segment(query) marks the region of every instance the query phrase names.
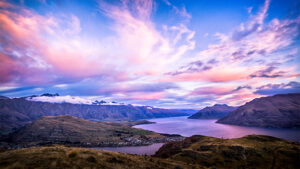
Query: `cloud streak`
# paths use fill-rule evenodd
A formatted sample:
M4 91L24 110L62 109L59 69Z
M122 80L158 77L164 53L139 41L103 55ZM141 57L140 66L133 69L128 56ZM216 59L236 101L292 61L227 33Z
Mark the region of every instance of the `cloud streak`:
M267 95L283 94L290 93L300 93L300 83L295 81L293 81L288 83L274 84L269 84L258 87L257 86L257 90L255 92L256 94Z

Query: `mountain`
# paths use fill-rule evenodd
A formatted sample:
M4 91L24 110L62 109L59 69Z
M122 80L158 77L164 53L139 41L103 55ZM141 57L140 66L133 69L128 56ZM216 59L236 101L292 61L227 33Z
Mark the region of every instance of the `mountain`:
M43 96L52 97L59 96L59 94L57 93L53 94L47 93L45 93L40 96Z
M176 116L180 116L187 115L186 113L174 110L163 109L146 106L120 105L102 105L82 104L60 103L54 103L38 101L33 101L26 98L15 98L11 99L0 99L0 135L6 134L10 132L14 131L18 128L37 119L42 116L47 116L70 115L85 119L97 121L102 120L108 121L125 120L134 120L150 118L169 117ZM53 96L49 97L53 99Z
M202 109L195 114L187 118L194 119L219 119L226 116L230 113L234 111L237 108L235 107L229 106L225 104L215 104L215 105L210 107L206 107Z
M2 96L0 94L0 99L10 99L8 97Z
M278 138L267 136L255 135L251 135L240 138L232 139L223 139L196 135L177 142L171 142L164 145L156 152L155 156L158 157L194 165L200 168L226 168L230 169L237 168L279 168L300 168L300 163L299 159L300 155L300 143L286 141Z
M266 97L258 98L251 101L240 107L236 110L227 116L217 121L217 123L231 124L235 125L250 126L264 127L283 128L300 128L300 94L298 93L296 94L282 94Z
M60 146L51 146L35 147L11 150L4 150L0 151L0 168L55 168L59 169L68 168L103 168L112 169L117 168L140 169L152 168L155 169L188 169L193 168L197 169L220 168L224 169L257 168L263 169L268 168L278 169L285 168L300 168L300 163L299 159L300 153L300 144L268 136L251 135L242 138L232 139L220 139L211 137L199 136L193 136L181 141L171 142L162 146L154 156L146 156L126 154L106 151L83 148L79 148Z
M180 136L164 135L141 129L131 128L131 123L96 122L93 122L68 115L63 116L45 116L38 119L32 123L28 124L14 132L2 137L0 141L7 143L9 147L25 147L38 145L55 144L60 144L76 146L96 147L103 146L123 146L144 145L148 145L157 142L161 142L172 141L182 139Z

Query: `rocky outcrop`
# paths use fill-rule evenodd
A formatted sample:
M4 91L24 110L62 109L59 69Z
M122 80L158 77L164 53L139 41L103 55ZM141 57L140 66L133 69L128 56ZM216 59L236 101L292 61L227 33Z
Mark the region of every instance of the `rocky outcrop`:
M235 125L250 126L264 127L283 128L300 128L300 94L279 94L274 96L258 98L251 101L240 107L236 110L227 116L217 121L217 123L231 124Z

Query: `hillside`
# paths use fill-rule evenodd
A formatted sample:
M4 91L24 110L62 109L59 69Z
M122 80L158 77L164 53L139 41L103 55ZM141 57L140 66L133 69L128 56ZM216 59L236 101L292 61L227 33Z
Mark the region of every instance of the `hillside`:
M261 169L270 168L276 169L287 168L300 168L300 163L299 159L300 153L300 144L268 136L252 135L235 139L221 139L203 136L193 136L181 141L167 143L157 152L155 156L144 156L125 154L100 150L77 148L58 146L36 147L12 150L5 150L0 153L0 168L80 168L106 168L110 169L121 168L131 168L135 169L146 168L168 169L213 168L243 169L257 168Z
M0 152L0 168L21 168L19 169L38 168L43 169L48 168L59 169L72 168L76 169L85 168L94 168L117 169L125 168L140 169L152 168L155 169L161 169L188 168L186 165L173 161L146 156L142 156L125 154L106 151L102 151L90 149L77 148L73 148L60 146L55 146L53 147L40 147L21 149Z
M149 131L130 127L131 123L126 124L107 122L93 122L67 115L63 116L46 116L39 119L30 124L28 124L14 132L1 138L0 141L5 142L7 146L12 148L19 147L25 147L37 145L54 144L61 144L75 146L95 147L104 146L117 146L146 145L158 142L174 141L183 138L179 136L163 135ZM3 142L2 145L6 145Z
M230 113L234 111L237 108L235 107L229 106L225 104L216 104L210 107L206 107L202 109L196 113L189 117L187 118L194 119L219 119L226 116Z
M158 157L203 167L212 168L226 168L230 169L237 168L235 169L244 168L263 168L261 169L270 168L276 169L287 168L300 168L300 163L299 159L300 155L300 143L290 142L280 139L274 137L257 135L251 135L235 139L222 139L204 136L195 135L182 141L168 143L164 145L156 152L155 156Z
M46 102L30 101L25 98L16 98L12 99L0 99L0 135L6 134L16 130L18 128L37 119L42 116L51 116L66 115L70 115L81 118L91 120L97 120L113 121L122 120L134 120L150 118L166 117L187 115L187 114L176 110L172 110L156 108L150 108L146 106L119 105L92 105L82 104L60 103L52 103Z
M285 128L300 128L300 94L279 94L274 96L258 98L251 101L240 107L236 110L227 116L217 121L217 123L231 124L235 125L250 126L264 127Z

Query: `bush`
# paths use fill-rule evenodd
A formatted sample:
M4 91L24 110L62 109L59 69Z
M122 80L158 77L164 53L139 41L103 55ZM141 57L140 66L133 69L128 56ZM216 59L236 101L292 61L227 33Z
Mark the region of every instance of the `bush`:
M88 163L89 162L95 163L97 161L95 157L93 156L89 156L87 159Z
M70 158L74 158L78 156L78 153L76 151L72 151L68 156Z

